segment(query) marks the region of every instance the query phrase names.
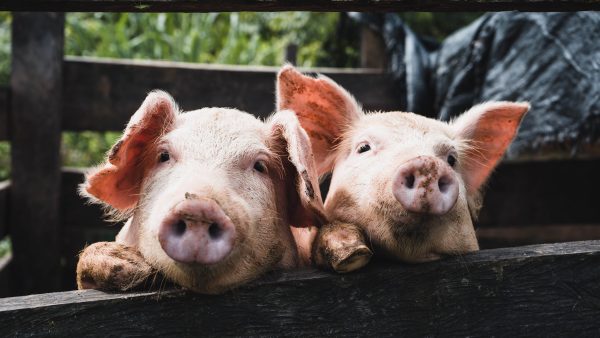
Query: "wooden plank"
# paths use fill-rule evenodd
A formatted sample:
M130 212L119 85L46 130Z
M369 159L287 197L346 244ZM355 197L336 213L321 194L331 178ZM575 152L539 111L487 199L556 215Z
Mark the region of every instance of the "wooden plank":
M493 227L556 224L600 224L600 208L598 208L598 187L600 187L600 158L587 160L537 161L503 163L492 176L488 186L478 223L479 227Z
M79 252L88 244L101 241L113 241L122 225L110 223L104 220L103 212L100 206L90 204L78 194L78 185L83 182L84 178L83 174L85 170L76 168L64 168L62 172L61 183L61 211L60 215L61 223L61 236L60 240L61 258L64 263L62 274L61 290L71 290L76 288L75 277L74 279Z
M12 255L13 254L9 253L0 258L0 298L5 297L11 296L10 283L10 275L11 267Z
M363 25L361 28L361 32L360 57L361 67L369 68L386 69L388 62L388 58L386 50L385 42L380 34L367 25Z
M378 336L540 336L597 336L600 332L600 268L600 241L590 241L481 251L477 253L426 264L410 265L387 263L373 264L363 271L345 275L309 270L276 273L250 286L218 296L195 295L176 290L153 293L108 294L96 291L78 291L0 299L0 335L31 335L80 336L92 332L96 335L209 336L251 335L319 336L342 335Z
M11 118L12 158L10 208L10 221L13 250L13 266L14 290L17 294L58 290L60 278L59 243L60 151L63 46L64 42L64 13L15 13L13 17L12 31L12 69L10 82L12 101Z
M212 65L157 61L144 61L67 57L65 64L65 77L64 92L69 96L64 105L63 128L67 130L122 130L131 116L139 106L148 92L154 89L162 89L171 93L184 111L212 106L234 107L262 117L270 115L275 108L275 78L279 67L259 67ZM400 106L390 75L383 74L382 70L348 69L325 69L310 69L315 72L321 72L333 78L355 95L368 109L394 110Z
M0 141L6 140L9 138L7 125L9 125L9 109L10 105L9 88L2 86L0 86Z
M119 12L216 12L239 11L320 11L326 12L353 11L379 12L386 11L497 11L514 10L537 11L563 11L592 10L600 8L596 0L573 0L569 1L559 0L365 0L347 0L343 1L331 0L235 0L204 0L200 1L188 0L42 0L4 0L0 5L0 10L9 11L75 11L79 12L90 11Z
M572 224L525 226L507 226L488 228L481 228L477 229L477 237L479 242L480 248L484 249L510 247L535 244L552 243L589 240L600 240L600 223L596 224Z
M8 234L9 224L9 207L10 181L8 180L4 181L0 181L0 239L4 238Z

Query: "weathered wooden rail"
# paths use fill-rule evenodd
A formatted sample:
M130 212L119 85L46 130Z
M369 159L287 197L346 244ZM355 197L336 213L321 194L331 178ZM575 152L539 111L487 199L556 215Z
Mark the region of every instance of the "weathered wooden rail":
M195 295L178 290L120 294L112 294L95 291L74 291L0 299L0 336L82 336L91 334L98 336L252 336L260 335L299 336L351 335L370 336L600 336L600 240L488 250L427 264L407 265L383 262L356 273L345 275L309 270L275 273L246 287L218 296Z

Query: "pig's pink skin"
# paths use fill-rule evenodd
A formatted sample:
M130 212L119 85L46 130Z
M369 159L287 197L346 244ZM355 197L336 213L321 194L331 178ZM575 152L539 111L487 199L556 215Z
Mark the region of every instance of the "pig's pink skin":
M305 264L310 260L309 246L316 232L314 226L325 219L313 160L308 137L291 111L281 111L265 122L235 109L207 108L181 114L172 98L164 92L152 92L132 118L121 139L108 154L107 162L91 171L81 188L82 193L98 203L103 203L120 219L130 218L117 237L116 242L136 249L152 267L176 283L199 292L218 293L249 281L272 269L293 267ZM169 235L169 228L179 219L189 220L188 237L177 239ZM206 226L213 222L219 223L221 237L211 241Z
M333 81L325 77L314 78L303 75L290 66L286 66L278 73L277 102L279 109L291 109L295 112L311 140L319 174L333 173L325 208L329 220L338 224L354 225L364 230L368 243L376 254L383 254L408 262L421 262L437 259L444 255L454 255L479 250L473 224L481 205L481 190L487 178L516 134L520 122L529 108L529 103L491 102L475 106L450 124L410 113L390 112L365 114L351 95ZM415 160L426 158L428 163L436 163L440 169L431 178L447 175L455 190L443 201L437 201L438 207L434 212L422 203L415 202L407 208L399 200L411 204L411 198L398 191L398 178L408 166L424 167ZM431 201L439 196L424 195Z

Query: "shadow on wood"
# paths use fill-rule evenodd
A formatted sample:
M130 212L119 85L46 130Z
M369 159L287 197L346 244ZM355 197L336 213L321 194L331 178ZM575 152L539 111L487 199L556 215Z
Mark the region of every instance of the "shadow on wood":
M97 291L77 291L0 299L0 335L61 335L78 336L87 334L102 335L170 335L174 336L272 335L314 336L333 335L488 336L541 336L549 334L559 336L590 336L600 334L600 268L600 241L569 243L488 250L431 263L410 265L379 262L360 272L345 275L309 270L275 273L249 286L218 296L196 295L177 290L144 293L110 294Z

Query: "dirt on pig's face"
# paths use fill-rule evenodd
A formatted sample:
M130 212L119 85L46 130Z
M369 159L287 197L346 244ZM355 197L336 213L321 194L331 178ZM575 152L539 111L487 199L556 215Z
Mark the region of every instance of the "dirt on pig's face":
M375 253L382 253L409 262L422 262L436 259L443 255L464 253L478 249L466 188L461 178L461 163L468 144L456 139L452 129L445 123L429 119L410 113L391 112L368 114L356 121L346 131L336 150L330 188L325 204L326 211L331 219L354 224L362 227ZM394 184L400 168L406 163L418 157L432 157L440 160L419 168L417 175L427 176L420 184L429 186L428 180L437 180L437 166L446 165L452 169L447 174L454 175L459 190L455 205L442 215L406 210L394 194ZM472 201L471 208L477 209L476 201Z
M236 111L207 109L182 114L176 120L173 130L157 140L156 147L148 156L157 160L145 176L139 205L133 216L133 227L139 229L139 248L142 254L150 263L179 284L203 292L219 292L222 286L231 287L254 278L281 262L291 265L296 258L292 240L284 220L277 213L277 207L286 208L276 199L282 192L275 189L280 186L282 165L276 153L269 149L268 132L264 124L253 117ZM169 217L178 204L206 200L210 200L220 207L233 226L234 237L230 243L231 251L216 263L202 264L191 258L191 262L180 262L169 256L162 247L159 235L166 219L172 222L179 222L178 218L194 219L194 215L179 214L175 217ZM161 162L160 157L168 154L169 160ZM200 213L198 217L206 217Z

